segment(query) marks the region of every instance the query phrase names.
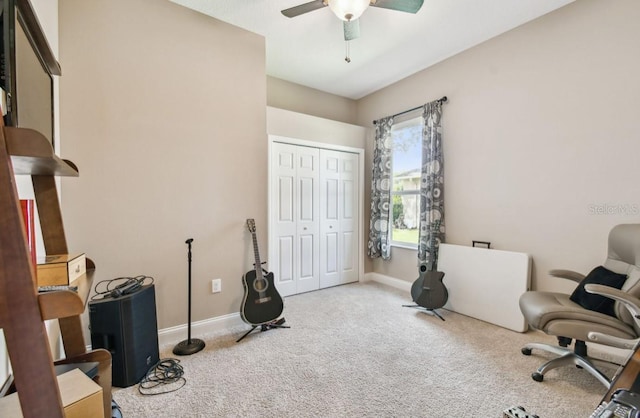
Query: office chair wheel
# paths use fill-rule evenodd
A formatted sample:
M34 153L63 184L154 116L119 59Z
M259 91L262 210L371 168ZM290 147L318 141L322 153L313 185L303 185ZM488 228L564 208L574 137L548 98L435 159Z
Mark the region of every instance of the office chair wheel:
M541 373L537 372L533 372L531 376L533 380L538 382L542 382L544 377Z
M526 347L521 349L522 354L527 355L527 356L531 355L532 351L530 348L526 348Z

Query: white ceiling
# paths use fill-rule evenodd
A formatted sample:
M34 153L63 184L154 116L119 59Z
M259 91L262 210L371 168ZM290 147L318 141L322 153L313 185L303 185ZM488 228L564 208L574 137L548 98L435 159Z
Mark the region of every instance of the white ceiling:
M421 10L416 15L386 9L369 7L360 18L361 37L350 42L351 63L345 62L345 46L342 23L327 7L291 19L281 15L280 10L311 1L307 0L171 0L171 1L266 37L266 69L268 75L351 99L358 99L471 47L574 1L570 0L425 0Z

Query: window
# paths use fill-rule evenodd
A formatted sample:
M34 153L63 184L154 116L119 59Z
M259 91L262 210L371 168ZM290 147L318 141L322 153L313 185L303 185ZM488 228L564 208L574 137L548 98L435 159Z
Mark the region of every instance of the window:
M391 131L392 149L392 167L391 216L392 221L391 236L391 244L393 245L417 248L419 237L420 189L422 153L422 135L423 117L418 117L403 122L394 124Z

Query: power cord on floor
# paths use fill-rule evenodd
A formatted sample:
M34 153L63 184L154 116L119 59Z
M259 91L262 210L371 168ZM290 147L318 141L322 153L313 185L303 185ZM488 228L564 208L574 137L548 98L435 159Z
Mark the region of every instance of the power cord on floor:
M143 395L155 395L164 394L176 391L182 388L186 383L186 379L183 377L184 373L183 367L179 364L179 360L171 358L166 358L159 361L147 371L146 375L141 380L138 387L139 392ZM156 390L161 387L171 385L178 386L167 389Z
M111 417L109 418L123 418L122 412L120 407L115 400L112 399L111 404L111 410L112 408Z

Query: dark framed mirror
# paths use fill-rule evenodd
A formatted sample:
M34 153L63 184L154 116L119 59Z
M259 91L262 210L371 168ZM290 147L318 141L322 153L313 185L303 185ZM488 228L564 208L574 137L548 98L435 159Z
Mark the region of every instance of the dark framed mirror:
M2 50L0 56L0 88L2 88L2 106L5 125L35 129L47 137L54 147L54 98L53 77L61 74L60 67L49 45L33 8L29 0L0 0L1 8L0 31Z

